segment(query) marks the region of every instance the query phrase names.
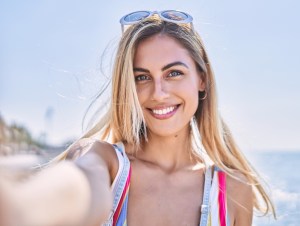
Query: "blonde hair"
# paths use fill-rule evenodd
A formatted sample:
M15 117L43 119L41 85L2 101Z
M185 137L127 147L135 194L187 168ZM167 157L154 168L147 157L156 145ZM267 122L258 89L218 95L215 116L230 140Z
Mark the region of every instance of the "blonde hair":
M155 16L149 18L128 28L123 35L119 43L112 74L112 96L110 106L106 113L82 138L97 137L102 140L106 140L110 139L111 142L119 142L130 143L137 150L143 140L147 139L146 126L141 107L139 103L136 91L133 70L133 61L137 46L142 41L154 35L159 34L166 35L176 40L189 51L199 70L206 85L206 98L203 100L199 100L198 108L195 114L197 125L202 138L203 145L212 161L222 169L231 175L237 170L245 176L248 183L252 185L254 189L254 207L265 214L271 212L275 215L274 207L269 197L261 183L259 176L238 148L231 134L229 129L219 114L217 106L217 98L214 74L202 41L197 32L190 26L186 24L181 25L164 21ZM72 146L54 160L56 161L65 159ZM194 151L192 154L199 158L198 153ZM260 204L262 199L264 209Z

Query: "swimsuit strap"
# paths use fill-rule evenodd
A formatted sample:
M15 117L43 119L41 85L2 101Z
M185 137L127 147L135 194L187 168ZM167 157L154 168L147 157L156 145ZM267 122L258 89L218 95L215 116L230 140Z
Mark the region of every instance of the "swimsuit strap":
M206 169L205 177L204 188L203 201L201 207L200 225L201 226L207 226L209 211L209 200L211 187L212 181L212 169L213 168L209 167L207 168Z
M203 202L201 206L201 211L200 226L226 226L230 225L229 222L229 218L227 208L226 185L226 173L216 166L209 166L206 171L205 176Z
M229 216L227 208L227 204L226 183L226 173L219 168L215 166L214 172L214 176L212 184L211 192L210 197L210 214L209 218L210 224L208 225L215 226L226 226L230 225L229 222Z
M119 162L119 169L116 177L113 183L112 190L114 199L113 200L113 208L111 212L107 221L102 226L113 226L126 225L127 210L128 200L128 195L130 184L131 171L130 162L125 152L124 146L122 142L113 145L117 154Z

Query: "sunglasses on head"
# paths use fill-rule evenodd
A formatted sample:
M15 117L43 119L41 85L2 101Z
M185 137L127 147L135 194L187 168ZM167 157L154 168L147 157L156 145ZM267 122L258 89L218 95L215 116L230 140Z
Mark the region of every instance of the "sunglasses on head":
M157 14L162 20L179 24L185 24L192 23L193 19L191 15L187 14L187 13L176 10L165 10L163 11L152 11L154 12L148 11L138 11L130 13L124 16L120 19L120 22L122 27L122 31L124 31L124 26L126 25L130 25L135 24L147 18L152 16L153 14Z

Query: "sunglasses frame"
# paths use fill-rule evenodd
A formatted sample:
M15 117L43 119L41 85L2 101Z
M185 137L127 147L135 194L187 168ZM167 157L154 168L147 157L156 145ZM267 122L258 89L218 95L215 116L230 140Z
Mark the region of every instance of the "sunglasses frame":
M126 25L130 25L135 24L148 18L156 14L163 20L165 21L174 23L179 24L192 24L193 18L192 16L187 13L177 10L172 10L154 11L141 10L139 11L132 12L128 14L127 14L120 19L120 23L122 27L122 31L124 31L124 26ZM183 20L175 20L167 18L162 14L167 13L169 12L180 13L186 16L187 18ZM148 16L142 18L138 20L131 21L127 21L124 19L129 16L134 14L136 13L148 13Z

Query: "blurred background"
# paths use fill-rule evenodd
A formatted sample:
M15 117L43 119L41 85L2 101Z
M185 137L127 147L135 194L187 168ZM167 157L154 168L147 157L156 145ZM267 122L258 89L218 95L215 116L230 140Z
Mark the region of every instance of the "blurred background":
M1 153L6 155L31 153L43 156L49 159L59 153L83 132L91 115L87 114L87 120L83 121L88 107L110 76L110 70L117 43L121 35L119 20L125 14L138 10L152 10L179 9L193 15L195 28L203 38L216 76L219 99L219 110L233 132L238 144L269 185L277 207L278 219L255 217L255 225L297 225L300 218L300 178L295 171L300 162L300 77L298 72L300 44L299 16L300 4L297 0L277 1L265 0L239 1L235 0L223 1L194 0L186 1L148 1L144 0L125 2L101 1L55 0L33 1L0 1L0 143Z

